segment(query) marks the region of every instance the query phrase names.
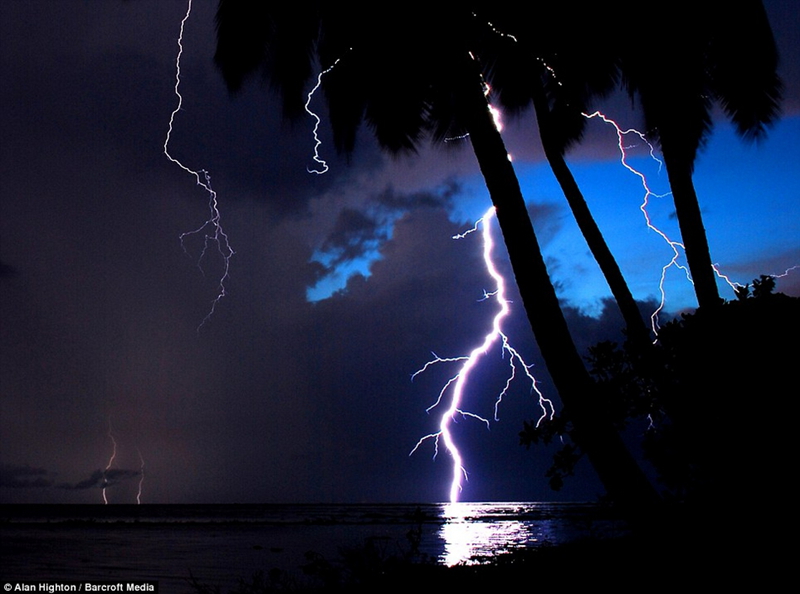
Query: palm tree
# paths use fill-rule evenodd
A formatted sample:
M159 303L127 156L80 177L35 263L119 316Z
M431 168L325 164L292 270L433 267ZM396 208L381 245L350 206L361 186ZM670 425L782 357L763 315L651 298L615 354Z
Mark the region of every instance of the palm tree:
M239 88L247 76L261 68L282 97L286 114L299 113L315 55L324 66L340 61L321 81L336 145L344 151L353 150L357 128L364 121L384 148L394 152L412 151L429 137L436 141L455 135L468 134L493 203L528 318L552 379L573 422L575 442L585 451L611 496L622 504L637 505L657 501L657 495L626 448L595 395L595 389L572 340L547 270L517 179L501 137L489 109L479 63L475 59L475 19L469 7L459 7L446 14L431 14L428 3L405 3L402 9L371 8L362 4L310 2L260 8L247 1L221 0L217 17L218 37L216 60L231 90Z
M648 328L616 261L605 240L564 157L568 148L581 139L585 128L589 100L608 94L618 83L618 62L613 45L607 43L607 31L614 23L603 21L605 13L582 15L571 6L563 4L537 8L537 25L534 33L527 22L522 26L514 13L494 16L495 31L503 31L502 35L493 31L487 38L492 87L498 89L497 98L505 110L515 113L533 106L536 116L541 144L550 167L566 198L578 226L616 301L624 319L629 340L643 352L651 345ZM520 76L519 72L528 72L530 76ZM528 34L517 33L520 28Z
M639 44L628 41L620 50L622 73L630 94L639 98L648 131L660 144L673 196L677 216L699 306L712 307L721 303L701 212L692 178L695 158L711 130L711 106L716 101L736 126L739 134L747 139L763 138L767 128L778 116L781 85L776 73L777 52L769 23L761 0L748 0L732 4L718 0L669 4L654 16L652 9L637 2L623 2L620 14L630 23L644 24L648 39Z
M555 124L553 115L547 104L546 96L542 93L534 96L533 101L542 144L548 162L566 198L580 230L608 285L624 319L628 338L640 351L646 350L651 343L649 331L643 317L617 262L607 244L564 157L564 151L553 138Z

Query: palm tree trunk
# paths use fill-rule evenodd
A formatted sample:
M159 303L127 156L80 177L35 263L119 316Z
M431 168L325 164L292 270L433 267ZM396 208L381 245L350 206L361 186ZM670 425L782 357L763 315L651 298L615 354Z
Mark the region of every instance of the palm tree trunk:
M597 395L596 389L572 340L554 288L550 280L517 178L500 134L496 127L478 77L470 76L470 69L463 78L461 91L469 136L494 206L526 312L546 365L572 422L574 440L587 455L610 496L622 506L639 507L657 502L658 495L634 460L607 416Z
M692 162L675 156L675 152L668 149L669 145L662 140L662 151L675 206L676 212L686 256L699 306L707 308L714 307L722 303L716 282L716 278L712 263L706 234L698 201L692 178L693 168Z
M567 165L561 150L555 145L549 116L550 112L542 89L535 89L533 102L543 148L549 164L566 198L581 232L592 254L597 262L618 305L626 325L629 340L642 351L649 348L650 338L647 326L620 269L587 205L580 189Z

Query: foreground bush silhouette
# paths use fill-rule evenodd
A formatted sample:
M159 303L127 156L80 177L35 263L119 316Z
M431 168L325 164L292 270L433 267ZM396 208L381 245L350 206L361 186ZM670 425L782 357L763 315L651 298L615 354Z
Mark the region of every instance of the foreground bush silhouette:
M792 455L796 448L790 403L798 391L793 375L800 360L797 338L800 327L800 299L774 292L775 278L764 276L738 291L737 299L720 306L685 314L661 328L657 345L646 358L629 346L606 342L593 346L587 359L603 400L620 427L639 420L644 455L649 459L669 500L696 510L717 532L730 521L730 512L742 507L761 506L762 525L770 514L790 504ZM526 446L570 435L569 410L564 414L554 422L538 428L527 422L520 436ZM549 473L554 489L570 474L581 452L569 442L558 454Z
M761 543L739 542L733 547L712 538L697 539L692 532L681 538L674 531L665 537L665 533L585 540L554 546L503 554L484 564L447 567L430 563L418 563L403 559L383 559L373 566L368 579L356 579L344 565L334 581L319 581L280 570L258 571L248 580L242 579L234 589L224 590L195 582L191 584L197 594L262 594L280 592L312 593L439 592L479 592L515 591L523 586L544 591L600 591L604 586L615 592L638 592L648 588L657 591L682 591L689 584L718 591L748 582L761 586L766 591L780 584L791 565L764 553ZM339 565L339 561L317 560L323 564Z

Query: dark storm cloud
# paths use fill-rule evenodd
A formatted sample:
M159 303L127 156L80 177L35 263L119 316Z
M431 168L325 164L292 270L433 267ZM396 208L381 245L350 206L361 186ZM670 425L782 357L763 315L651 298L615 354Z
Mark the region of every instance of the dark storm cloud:
M332 229L319 250L334 257L329 264L329 268L334 268L341 263L354 260L378 249L390 236L393 222L405 213L417 208L438 208L449 206L453 198L460 192L460 186L452 180L444 184L438 189L406 193L398 192L391 185L368 201L358 209L351 207L341 208Z
M8 278L18 276L19 272L14 266L7 264L3 262L0 262L0 278Z
M125 144L115 143L115 148L134 154L150 146L156 133L150 106L141 98L154 94L169 74L169 65L155 56L161 44L155 43L147 47L150 37L143 35L135 48L126 44L123 21L126 10L119 4L116 10L92 10L82 16L66 3L49 4L46 10L56 13L50 17L61 19L58 28L44 25L35 3L15 3L3 7L5 24L28 22L25 36L14 35L15 44L5 44L3 53L4 97L13 108L13 117L3 122L5 130L28 135L30 146L56 159L58 147L54 140L68 139L77 146L102 144L110 149L110 141L123 135L129 142ZM85 44L81 47L71 44L68 36L84 39Z
M761 271L758 273L776 277L776 291L785 293L789 295L800 295L800 274L796 273L800 269L797 264L786 269L785 262L800 262L800 248L793 248L780 253L772 253L759 255L755 253L752 260L740 262L732 262L726 265L726 270L738 278L744 278L743 282L752 282L752 280L742 276L753 270Z
M365 252L375 250L379 244L387 239L389 231L374 218L352 208L345 208L340 212L333 229L321 247L321 251L332 257L327 267L333 269L345 262L351 261L364 256Z
M610 340L622 344L626 338L623 333L624 321L614 299L609 297L601 300L599 315L588 315L579 308L562 302L562 308L579 352L583 355L587 354L589 347L603 341ZM653 299L646 301L636 301L644 320L648 320L650 315L658 308L658 302ZM676 316L668 311L662 310L659 315L662 324Z
M104 482L103 471L101 470L96 470L87 478L73 484L67 483L63 483L59 485L59 488L81 490L98 487L102 487Z
M96 488L103 488L113 486L122 482L141 476L140 471L113 468L108 470L96 470L88 477L76 483L63 483L58 485L58 488L69 490L82 490Z
M527 205L527 210L536 233L539 243L544 246L556 235L561 228L564 216L571 216L563 205L550 202L542 203L529 202Z
M53 479L49 478L49 474L44 468L35 468L27 465L17 466L2 464L0 467L0 488L18 489L41 488L49 487L53 485Z
M408 193L399 192L392 186L388 187L374 198L374 202L392 211L406 211L417 207L438 208L445 208L450 206L454 198L464 190L462 186L455 178L447 181L434 191L427 190Z

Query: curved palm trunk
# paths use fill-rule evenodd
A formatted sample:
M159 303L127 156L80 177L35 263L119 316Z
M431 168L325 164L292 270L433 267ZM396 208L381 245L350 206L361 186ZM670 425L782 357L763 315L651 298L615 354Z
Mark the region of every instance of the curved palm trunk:
M721 304L715 273L713 268L705 229L692 177L693 161L676 157L675 151L669 149L669 144L662 141L662 151L674 202L687 261L691 274L699 307L711 308Z
M597 262L618 305L626 325L629 340L641 350L649 348L650 338L647 326L619 267L586 203L581 191L568 167L561 151L553 142L548 106L542 89L536 89L533 102L543 148L549 164L566 198L581 232L592 254Z
M460 92L465 104L465 118L473 148L492 200L528 318L548 369L572 422L576 442L587 455L611 497L621 505L635 507L656 503L658 496L609 421L597 396L595 387L573 343L554 288L550 280L516 175L510 162L501 136L496 127L478 78L466 74L461 82Z

